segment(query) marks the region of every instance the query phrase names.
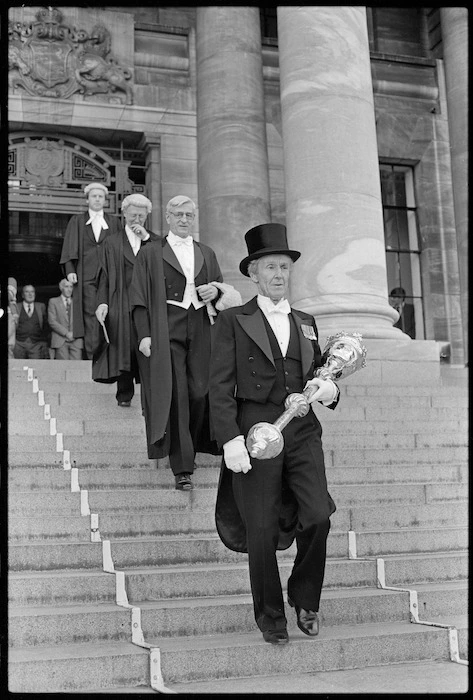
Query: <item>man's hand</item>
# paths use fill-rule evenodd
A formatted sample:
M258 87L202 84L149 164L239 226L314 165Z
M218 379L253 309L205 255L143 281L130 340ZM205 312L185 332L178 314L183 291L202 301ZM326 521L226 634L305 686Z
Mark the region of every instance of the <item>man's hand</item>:
M141 341L139 345L139 351L146 357L150 357L151 353L151 337L144 337Z
M67 331L66 336L66 342L71 342L75 339L74 338L72 331Z
M95 312L96 318L98 319L99 323L103 324L108 313L108 305L106 304L100 304L97 308Z
M196 290L204 303L212 302L218 295L219 291L214 285L210 284L204 284L197 287L196 286Z
M77 278L77 274L73 272L72 272L67 275L67 279L70 283L75 284L77 284L78 279Z
M252 468L248 452L245 445L244 437L241 435L234 438L223 445L224 458L227 468L236 473L240 472L247 473Z
M146 240L149 236L148 232L147 231L144 227L139 224L134 224L130 227L136 235L142 240Z
M311 405L314 401L318 401L329 404L335 400L338 390L336 385L331 379L325 380L315 377L307 382L304 388L304 390L310 387L311 391L308 400Z

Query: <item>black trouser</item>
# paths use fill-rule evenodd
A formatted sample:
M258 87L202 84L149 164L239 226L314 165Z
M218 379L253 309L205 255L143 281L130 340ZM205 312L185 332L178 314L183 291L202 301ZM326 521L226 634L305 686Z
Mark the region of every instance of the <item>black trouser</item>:
M96 298L96 286L94 281L83 281L82 288L82 304L83 314L84 336L84 347L83 351L86 359L93 359L93 355L99 344L99 323L96 317L95 312L97 307Z
M296 498L298 506L298 524L296 532L297 553L287 587L288 595L294 603L306 609L318 611L324 575L326 556L326 542L330 527L329 517L334 505L328 494L321 438L321 427L313 412L309 411L306 417L293 419L283 431L284 449L277 457L267 460L251 459L252 468L249 472L232 474L235 499L246 529L248 550L250 578L256 622L261 631L286 628L286 620L276 552L279 528L279 516L281 505L281 488L283 479ZM284 410L284 406L264 405L245 401L240 408L239 424L245 437L251 425L259 421L274 422Z
M139 378L139 371L137 355L139 351L136 330L131 323L130 334L131 332L131 337L130 341L132 346L130 361L130 371L122 371L118 377L117 382L116 398L117 402L131 401L135 392L134 382ZM144 407L143 398L143 392L141 392L141 406Z
M208 411L208 385L210 354L210 344L209 323L206 306L196 309L192 305L187 309L169 304L167 309L172 368L172 395L170 411L170 444L169 459L171 468L174 474L185 473L193 473L195 456Z

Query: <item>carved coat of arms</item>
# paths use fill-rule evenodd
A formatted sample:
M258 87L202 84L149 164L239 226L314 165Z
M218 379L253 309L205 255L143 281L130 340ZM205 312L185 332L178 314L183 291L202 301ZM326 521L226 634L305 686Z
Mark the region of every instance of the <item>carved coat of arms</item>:
M90 33L63 23L63 15L56 7L41 8L36 14L36 22L31 23L9 22L9 41L8 50L9 72L9 84L11 89L22 88L30 95L45 97L67 98L78 92L85 96L104 95L108 101L132 104L133 97L131 79L132 75L129 69L121 67L111 53L111 34L104 25L95 25Z

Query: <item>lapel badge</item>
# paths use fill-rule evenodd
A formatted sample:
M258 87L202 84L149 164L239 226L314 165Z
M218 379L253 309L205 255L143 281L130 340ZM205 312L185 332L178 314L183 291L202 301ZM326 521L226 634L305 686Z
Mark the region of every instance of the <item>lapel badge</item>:
M301 329L303 334L306 339L316 341L317 339L314 328L312 326L304 325L306 324L301 324Z

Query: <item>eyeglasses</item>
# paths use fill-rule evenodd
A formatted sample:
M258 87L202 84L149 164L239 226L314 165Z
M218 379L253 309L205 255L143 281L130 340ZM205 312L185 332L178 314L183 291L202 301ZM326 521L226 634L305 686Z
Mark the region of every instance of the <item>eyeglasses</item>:
M178 219L183 218L183 216L186 220L190 221L194 219L195 215L196 214L191 213L181 212L169 212L172 216Z

